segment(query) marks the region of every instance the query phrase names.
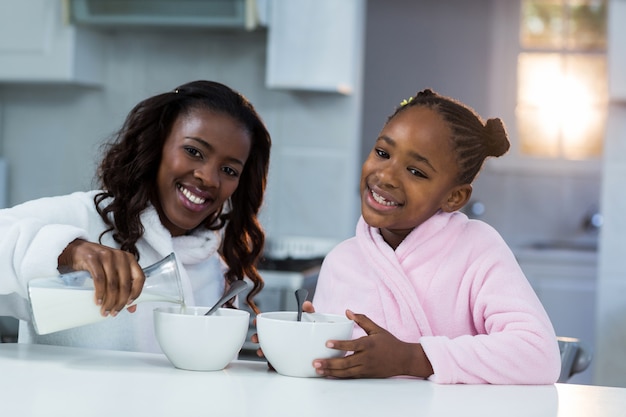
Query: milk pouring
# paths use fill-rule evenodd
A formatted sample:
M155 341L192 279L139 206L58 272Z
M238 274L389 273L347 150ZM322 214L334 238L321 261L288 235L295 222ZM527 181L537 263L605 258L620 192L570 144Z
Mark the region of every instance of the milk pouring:
M77 271L52 277L34 279L28 282L28 290L34 328L41 335L63 330L114 318L105 317L100 314L100 308L95 302L95 291L92 278L87 271ZM184 304L183 294L174 252L157 263L147 267L143 270L146 278L142 292L132 305L146 301L159 301Z

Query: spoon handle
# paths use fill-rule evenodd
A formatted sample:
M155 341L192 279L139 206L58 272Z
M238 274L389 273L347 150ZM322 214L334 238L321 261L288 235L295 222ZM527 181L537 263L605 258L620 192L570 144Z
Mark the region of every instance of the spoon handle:
M302 305L306 299L308 295L308 290L307 290L303 288L295 291L295 295L297 300L298 311L297 316L297 321L301 321L302 315Z
M217 309L227 301L246 289L248 285L245 281L241 280L237 280L232 283L228 290L215 304L205 315L210 315L214 313Z

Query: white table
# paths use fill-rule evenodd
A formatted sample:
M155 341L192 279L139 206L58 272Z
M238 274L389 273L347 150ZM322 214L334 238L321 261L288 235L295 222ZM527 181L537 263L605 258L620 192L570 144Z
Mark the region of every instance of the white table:
M387 416L391 415L448 416L601 417L626 416L626 389L564 384L541 386L439 385L426 381L411 379L336 380L316 378L305 379L285 377L268 370L265 362L235 361L224 370L216 372L194 372L175 369L163 355L80 349L40 345L0 344L0 416L79 416L83 417L144 416L192 417L201 416L253 416L257 417L302 416Z

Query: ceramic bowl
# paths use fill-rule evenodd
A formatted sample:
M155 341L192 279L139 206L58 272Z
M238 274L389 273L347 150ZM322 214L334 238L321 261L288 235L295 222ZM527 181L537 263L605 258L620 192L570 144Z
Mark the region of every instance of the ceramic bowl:
M204 315L211 307L189 307L173 306L154 309L154 321L156 338L163 352L174 366L181 369L197 371L214 371L224 369L232 360L236 358L245 341L249 325L249 312L242 310L223 308L218 309L215 313L209 316Z
M317 313L308 314L304 312L302 321L297 322L297 311L278 311L259 314L256 319L257 332L260 347L268 361L278 373L288 376L299 377L318 377L312 364L314 359L330 358L343 356L346 352L327 348L324 343L329 340L347 340L351 339L354 322L341 315Z

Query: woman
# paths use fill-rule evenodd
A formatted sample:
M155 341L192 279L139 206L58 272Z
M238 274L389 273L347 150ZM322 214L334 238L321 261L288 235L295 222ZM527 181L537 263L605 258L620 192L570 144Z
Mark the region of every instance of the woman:
M251 103L240 94L222 84L209 81L195 81L142 101L131 111L113 141L107 145L98 172L100 190L34 200L0 212L0 262L4 271L0 278L1 314L21 318L19 341L87 347L144 351L159 351L153 333L152 310L155 305L125 308L139 296L145 279L142 268L174 252L178 260L185 302L190 305L211 305L222 295L229 282L247 277L254 285L246 300L250 307L257 312L253 298L262 288L263 282L254 265L263 249L264 234L257 217L266 187L271 141L269 133ZM27 298L27 284L30 279L57 274L57 270L88 270L93 277L96 290L95 300L104 315L118 316L100 323L47 335L37 335L30 321Z

